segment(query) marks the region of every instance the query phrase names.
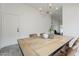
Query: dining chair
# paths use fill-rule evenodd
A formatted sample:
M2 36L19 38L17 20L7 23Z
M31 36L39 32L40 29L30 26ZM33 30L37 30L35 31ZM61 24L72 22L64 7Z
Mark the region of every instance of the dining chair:
M72 47L69 48L67 52L67 56L76 56L76 53L78 53L79 47L79 38L77 38L77 39L74 43Z
M29 34L29 37L32 38L37 38L39 36L35 33L33 34Z

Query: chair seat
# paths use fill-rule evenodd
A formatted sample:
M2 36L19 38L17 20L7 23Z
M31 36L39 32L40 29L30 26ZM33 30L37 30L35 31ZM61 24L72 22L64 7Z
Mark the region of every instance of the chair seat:
M67 55L68 56L75 56L79 54L79 37L77 38L76 39L73 45L71 45L73 46L69 48L67 52L68 52ZM73 43L72 40L71 43Z
M77 47L76 49L70 48L68 50L67 56L75 56L76 51L77 53Z

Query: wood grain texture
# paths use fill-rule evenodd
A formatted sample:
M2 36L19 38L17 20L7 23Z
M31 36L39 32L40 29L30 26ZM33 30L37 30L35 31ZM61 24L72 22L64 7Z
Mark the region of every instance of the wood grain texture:
M48 56L49 55L58 49L72 39L71 38L71 37L64 36L60 36L56 35L56 37L55 35L53 39L49 39L37 38L29 38L19 39L18 41L20 48L21 48L24 55L24 56L28 56L26 55L31 56Z

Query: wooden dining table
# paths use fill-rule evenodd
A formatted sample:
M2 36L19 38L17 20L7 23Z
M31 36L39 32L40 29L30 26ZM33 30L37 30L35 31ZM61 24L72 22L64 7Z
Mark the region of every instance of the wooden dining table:
M52 54L56 53L57 49L58 51L59 49L73 39L71 38L73 37L67 36L55 35L54 38L50 39L51 38L45 39L40 37L34 38L26 38L18 39L18 43L22 53L24 56L48 56Z

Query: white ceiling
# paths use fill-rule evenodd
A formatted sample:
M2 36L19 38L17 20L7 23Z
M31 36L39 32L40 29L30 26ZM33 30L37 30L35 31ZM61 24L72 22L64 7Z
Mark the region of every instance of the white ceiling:
M40 11L39 8L42 8L43 12L49 11L53 11L52 12L51 16L58 20L60 20L61 23L62 21L62 4L54 3L52 3L52 8L53 9L49 10L49 3L28 3L24 5L27 5L36 9L39 11ZM56 9L57 8L59 9Z
M51 14L60 14L62 4L54 3L52 3L51 2L52 6L52 9L50 11L49 7L49 4L51 3L31 3L27 3L24 5L27 5L36 9L39 10L39 8L43 8L42 9L44 12L51 11L54 12ZM58 8L57 10L55 9Z

